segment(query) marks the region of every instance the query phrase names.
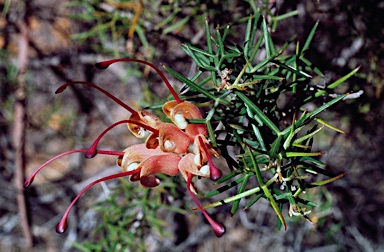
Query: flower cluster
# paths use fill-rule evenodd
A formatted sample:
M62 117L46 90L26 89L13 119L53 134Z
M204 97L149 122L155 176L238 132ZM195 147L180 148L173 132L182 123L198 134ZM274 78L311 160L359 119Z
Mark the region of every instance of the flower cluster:
M115 62L138 62L152 67L162 78L175 99L164 104L163 111L172 123L162 122L156 115L144 110L136 111L102 88L91 83L79 81L66 83L58 88L56 93L61 93L69 86L75 84L81 84L97 89L126 109L131 113L129 119L116 122L103 131L89 149L68 151L53 158L42 165L26 180L24 187L29 186L38 172L49 163L65 155L79 152L84 153L86 158L92 158L98 154L118 156L117 164L122 168L122 172L99 179L91 183L80 192L67 209L63 217L57 226L56 231L61 234L66 230L68 214L76 201L91 187L100 182L121 177L129 176L131 181L139 181L142 186L149 188L159 186L160 180L154 175L159 174L175 176L180 172L186 181L187 185L187 190L212 227L215 234L219 237L225 233L224 225L213 220L203 208L195 195L198 191L192 180L195 176L216 180L220 178L223 173L212 163L212 157L220 156L207 140L208 132L205 124L189 124L187 119L203 119L199 109L193 104L187 101L181 100L161 71L153 64L145 61L127 58L122 58L96 63L97 68L104 69ZM99 150L97 146L102 137L115 126L125 123L128 125L129 130L138 138L143 138L147 136L145 143L131 146L121 152L117 151ZM150 134L146 134L149 130Z

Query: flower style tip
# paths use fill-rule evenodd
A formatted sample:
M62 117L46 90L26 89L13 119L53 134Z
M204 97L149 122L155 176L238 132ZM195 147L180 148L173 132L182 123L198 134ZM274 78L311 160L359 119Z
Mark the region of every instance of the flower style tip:
M210 165L210 178L212 181L216 181L222 177L222 173L220 169L219 169L214 165Z
M109 61L102 61L104 62L99 62L95 64L95 67L99 69L106 69L108 68L110 64L113 64Z
M190 173L188 174L187 185L187 189L190 195L198 207L199 209L208 221L212 228L216 236L219 237L223 236L225 234L226 230L225 226L223 224L216 221L212 219L202 206L200 202L198 200L195 195L191 190L191 185L193 176L194 175Z
M74 205L83 194L89 189L93 186L101 182L127 176L138 174L141 170L135 170L133 171L127 171L107 176L94 181L89 184L78 194L68 207L65 212L62 218L56 227L56 232L60 234L64 233L66 231L67 227L67 220L70 212Z
M32 176L27 179L26 180L23 185L24 189L25 188L29 187L32 183L34 179L35 176Z
M96 156L98 152L96 146L95 144L95 146L91 146L84 155L85 158L90 159Z
M59 87L55 92L55 94L57 94L61 93L65 91L67 86L65 85L63 85Z
M68 226L67 225L67 219L63 219L57 224L56 229L55 229L58 234L62 234L66 231Z
M214 223L210 223L216 236L219 237L223 236L225 234L226 230L225 226L221 223L214 221L212 222Z

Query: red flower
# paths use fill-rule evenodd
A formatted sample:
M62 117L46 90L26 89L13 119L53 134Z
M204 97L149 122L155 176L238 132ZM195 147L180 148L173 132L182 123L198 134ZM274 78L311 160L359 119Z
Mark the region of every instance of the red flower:
M115 123L103 131L88 150L74 150L63 153L51 159L38 168L25 182L25 187L29 186L38 172L51 162L62 156L78 152L85 153L85 157L91 158L98 154L118 156L117 164L122 168L122 172L96 180L83 189L71 203L56 229L57 233L62 233L66 230L68 214L75 203L90 187L103 181L121 177L130 176L130 181L138 181L145 187L157 187L161 181L153 175L160 174L175 176L180 172L187 182L187 190L212 227L215 234L219 237L225 233L225 226L213 220L203 208L195 196L197 191L192 181L194 176L209 177L213 180L219 179L223 175L211 160L213 156L218 157L219 155L209 143L206 138L208 134L205 124L189 124L187 119L203 119L199 110L194 104L180 99L168 81L158 68L151 63L139 60L125 58L96 63L97 68L106 68L111 64L122 61L129 62L138 62L151 66L161 77L176 100L165 103L162 110L172 120L173 124L160 121L158 117L147 111L136 111L100 87L88 82L69 82L59 87L56 93L62 93L68 85L79 84L86 85L98 90L132 113L130 118ZM130 131L137 137L142 138L146 136L145 131L151 131L144 144L139 144L131 146L121 152L102 150L96 149L100 140L109 130L122 123L127 123ZM192 143L193 154L188 151Z

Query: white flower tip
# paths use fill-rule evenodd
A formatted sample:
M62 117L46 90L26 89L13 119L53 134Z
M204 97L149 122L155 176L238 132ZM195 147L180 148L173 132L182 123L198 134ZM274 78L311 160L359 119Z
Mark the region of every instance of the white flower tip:
M210 172L210 168L209 165L205 165L200 168L200 172L205 175L209 176Z
M141 127L140 126L140 130L136 133L141 137L145 137L146 133L145 129Z
M156 123L156 121L152 116L146 115L142 118L150 125L155 125Z
M187 128L188 124L186 120L182 114L175 114L174 116L175 124L176 124L178 128L183 129Z
M165 144L163 145L165 150L170 151L171 151L175 148L175 144L171 141L167 140L163 143Z
M139 164L137 163L133 163L131 164L127 167L127 171L131 171L136 170L139 166Z
M196 154L194 157L194 164L197 166L201 166L201 159L199 154Z

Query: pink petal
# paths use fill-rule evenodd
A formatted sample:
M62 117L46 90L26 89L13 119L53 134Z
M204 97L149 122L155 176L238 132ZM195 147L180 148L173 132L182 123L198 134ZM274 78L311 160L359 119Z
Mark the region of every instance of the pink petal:
M162 108L164 113L170 118L171 118L171 114L175 106L177 106L177 104L180 104L175 100L171 100L173 101L166 102L163 106Z
M205 124L188 124L187 129L186 127L185 131L189 136L193 138L194 137L197 135L202 134L200 135L208 136L208 132Z
M160 149L147 149L145 145L146 144L136 144L138 145L133 145L124 150L124 156L118 159L118 165L123 168L122 169L123 171L127 171L129 166L135 163L139 164L144 160L152 156L164 154Z
M143 138L145 136L144 131L144 129L136 124L132 123L128 123L127 125L129 130L138 138ZM136 122L144 123L141 119L139 115L137 114L132 114L129 120Z
M164 154L152 156L146 159L142 162L138 168L141 169L140 176L140 181L143 186L148 187L154 187L160 184L160 180L151 175L158 174L163 174L171 176L177 175L179 171L178 164L181 159L179 155L170 153L162 153Z
M185 119L201 119L203 118L198 107L188 101L184 101L178 104L176 101L171 101L166 103L163 107L163 111L172 121L175 125L181 129L185 129L185 131L189 136L194 137L198 134L201 134L207 137L208 133L205 124L188 124Z
M159 141L160 149L165 152L171 152L181 154L187 153L192 140L187 134L178 128L174 125L169 123L161 123L157 128L159 131Z
M208 177L210 176L210 171L209 169L205 170L201 170L201 166L196 165L194 161L195 155L191 153L189 153L183 157L180 161L178 165L180 171L185 179L186 181L188 177L187 173L188 174L189 173L193 175L193 176Z
M194 143L193 150L195 154L200 153L202 153L203 157L203 161L206 162L208 161L208 158L215 156L215 157L219 157L219 155L218 153L212 146L208 141L204 135L197 135L194 139ZM205 150L203 146L203 144L204 144L207 151L203 151ZM198 139L201 138L201 140ZM207 155L208 153L208 157Z
M139 138L143 138L145 135L145 129L150 129L153 133L153 128L155 128L156 127L158 122L161 122L159 118L153 114L147 111L143 110L136 113L137 114L132 114L129 120L133 122L129 123L128 124L128 128L135 136ZM139 123L137 124L143 124L138 126L135 122Z
M150 126L155 128L159 122L161 122L159 118L155 115L147 111L143 110L142 110L138 112L142 121L143 121Z
M148 137L145 143L146 148L151 149L155 149L159 147L159 137L158 133L151 133Z

